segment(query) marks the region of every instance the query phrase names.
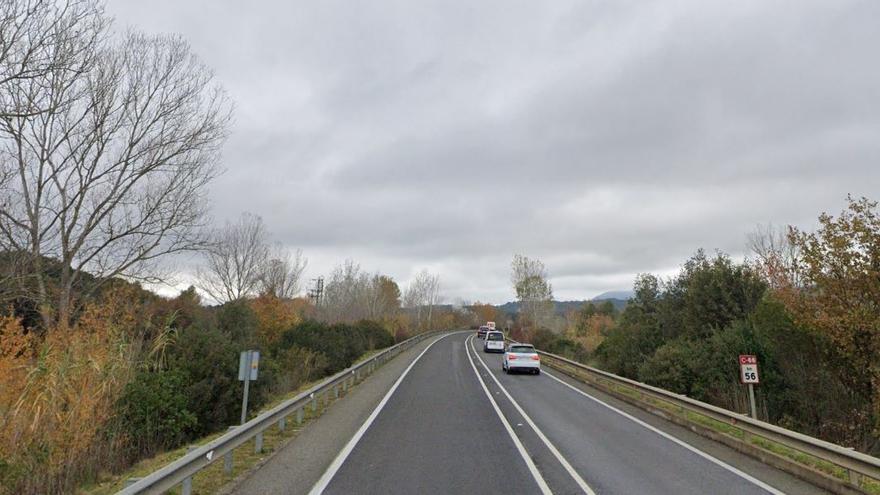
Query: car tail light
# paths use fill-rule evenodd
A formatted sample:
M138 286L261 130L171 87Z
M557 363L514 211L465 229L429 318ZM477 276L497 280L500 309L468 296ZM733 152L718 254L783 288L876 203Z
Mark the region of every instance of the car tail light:
M539 361L540 359L539 355L534 355L530 358L535 361Z
M508 360L515 360L516 358L516 356L511 354L512 355L508 355Z

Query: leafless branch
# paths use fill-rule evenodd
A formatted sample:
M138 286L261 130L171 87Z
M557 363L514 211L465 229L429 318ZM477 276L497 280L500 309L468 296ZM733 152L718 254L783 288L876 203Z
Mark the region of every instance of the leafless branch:
M199 249L207 244L202 232L206 212L205 187L218 173L219 150L226 136L232 109L223 91L214 84L212 73L195 57L182 39L172 36L149 36L131 31L117 40L106 36L107 19L95 2L71 0L62 4L34 1L1 13L0 23L13 28L0 42L0 234L0 249L29 252L36 275L36 295L42 307L55 307L59 321L66 321L74 288L87 295L105 281L119 276L154 281L157 259L168 254ZM42 264L43 258L57 260L61 266L56 295L50 293ZM84 270L96 276L87 283L82 278Z

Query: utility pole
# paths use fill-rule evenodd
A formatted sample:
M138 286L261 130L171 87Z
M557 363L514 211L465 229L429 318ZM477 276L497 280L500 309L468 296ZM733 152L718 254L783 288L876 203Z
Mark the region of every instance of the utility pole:
M324 279L322 276L311 280L315 283L312 289L309 289L308 296L313 303L316 307L320 306L322 301L324 288Z

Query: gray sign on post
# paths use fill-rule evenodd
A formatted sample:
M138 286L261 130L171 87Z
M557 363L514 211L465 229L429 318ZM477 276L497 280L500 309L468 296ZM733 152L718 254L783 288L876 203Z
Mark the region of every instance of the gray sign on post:
M249 376L247 380L254 381L256 380L258 375L259 351L253 350L249 350L247 351L242 351L240 355L240 359L238 377L238 381L246 381L246 374L246 370L250 370Z
M240 358L238 379L244 382L244 386L242 406L241 424L244 424L246 420L247 406L249 387L249 382L257 379L258 374L259 356L259 351L253 350L241 351Z

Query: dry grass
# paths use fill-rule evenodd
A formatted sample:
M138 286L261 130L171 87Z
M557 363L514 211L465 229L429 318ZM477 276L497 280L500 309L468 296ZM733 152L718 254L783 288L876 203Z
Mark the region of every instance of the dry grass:
M0 375L4 378L0 394L0 493L54 493L70 491L78 481L115 462L115 453L124 440L107 431L106 425L112 417L116 401L135 372L142 343L130 340L138 323L123 295L89 306L74 327L48 330L42 339L26 333L18 321L7 317L1 321L3 346L0 350Z

